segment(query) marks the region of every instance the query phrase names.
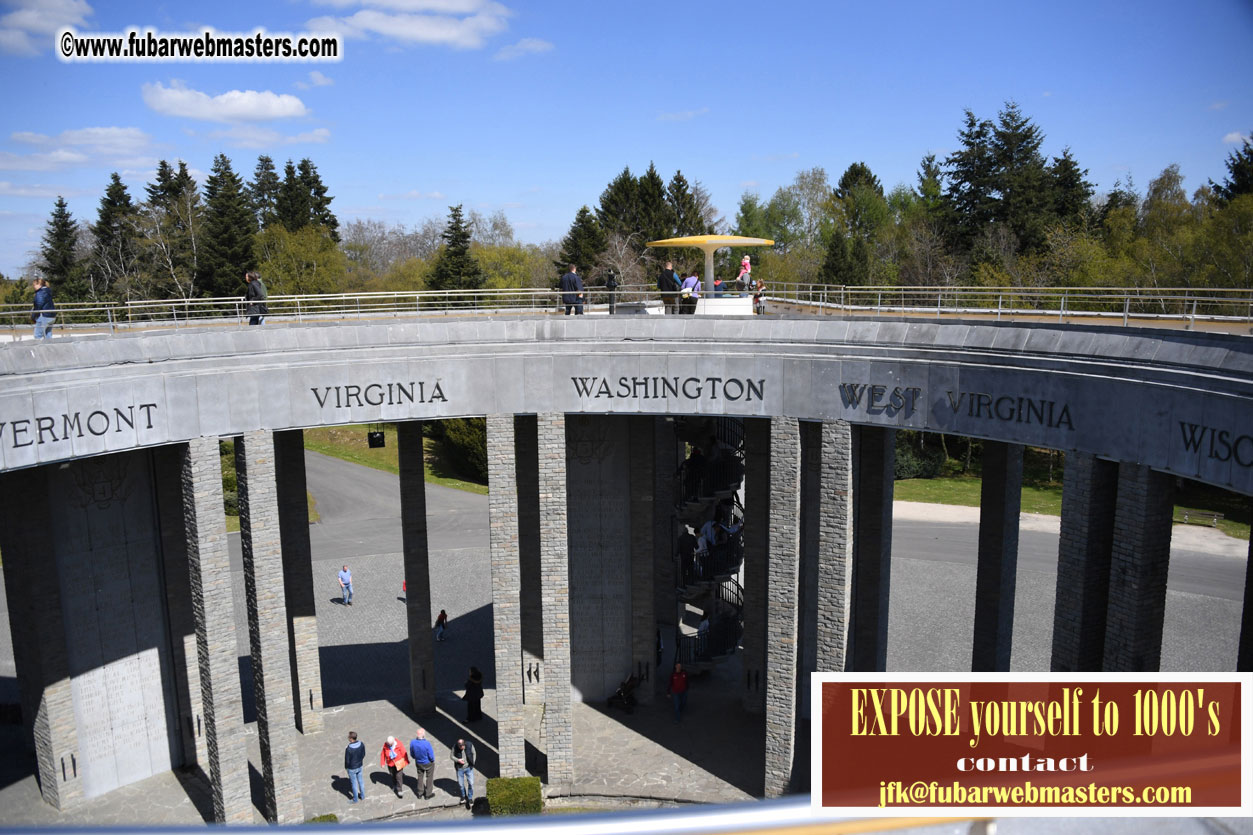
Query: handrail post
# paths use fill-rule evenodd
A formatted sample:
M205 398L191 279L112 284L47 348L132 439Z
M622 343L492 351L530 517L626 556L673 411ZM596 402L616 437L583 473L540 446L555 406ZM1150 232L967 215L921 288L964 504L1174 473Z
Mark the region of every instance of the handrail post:
M997 318L996 321L1000 322L1001 318L1001 312L1002 306L1003 294L998 294Z
M1197 300L1194 296L1190 320L1189 322L1188 329L1190 330L1194 329L1196 316L1197 304Z
M1123 326L1125 327L1128 325L1129 313L1130 296L1125 294L1124 299L1124 303Z
M1060 303L1059 314L1059 324L1063 324L1064 318L1065 309L1066 305L1067 293L1063 292Z

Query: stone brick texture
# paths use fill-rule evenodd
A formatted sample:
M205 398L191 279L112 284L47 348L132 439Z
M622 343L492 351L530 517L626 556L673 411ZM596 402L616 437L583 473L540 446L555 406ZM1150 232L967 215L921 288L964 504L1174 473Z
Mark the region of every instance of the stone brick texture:
M1118 465L1086 453L1068 451L1065 460L1050 670L1057 672L1099 672L1103 667L1115 509L1118 480Z
M745 434L744 537L744 632L742 640L742 662L744 677L743 707L749 714L763 714L766 709L765 693L767 629L768 620L767 576L771 509L771 428L769 419L745 419L744 424Z
M521 622L518 499L514 415L487 415L486 431L489 489L489 543L491 564L498 741L500 777L526 777L525 720L523 705L522 635Z
M427 511L426 506L425 473L421 421L397 422L402 537L411 704L415 715L435 711L435 667L433 626L434 618L431 601Z
M537 414L537 470L540 518L541 597L543 605L544 628L546 753L549 786L571 786L574 778L573 766L569 572L567 533L566 447L566 418L560 413Z
M821 424L821 450L818 523L819 531L817 588L823 591L818 596L816 669L825 672L843 672L846 666L852 575L852 474L851 427L846 421L828 421Z
M258 429L235 440L235 457L240 516L241 541L251 657L264 789L262 812L268 821L279 823L301 823L304 819L299 766L296 758L296 732L285 595L285 585L273 433Z
M248 824L253 821L237 656L231 573L224 514L218 441L217 437L195 438L187 444L182 470L183 501L193 617L195 621L199 678L204 715L205 742L214 822Z
M292 701L297 729L306 734L319 732L323 726L323 703L318 630L314 595L303 437L303 429L274 433L275 464L285 595L289 635L289 662L292 673Z
M779 797L790 789L795 750L796 686L798 651L799 604L797 590L799 580L801 452L799 422L790 418L771 418L770 423L770 487L767 580L767 618L768 622L765 701L766 725L764 791L765 797Z
M1154 672L1159 670L1171 539L1173 478L1143 465L1122 463L1119 468L1110 574L1109 605L1104 652L1104 670L1118 672Z

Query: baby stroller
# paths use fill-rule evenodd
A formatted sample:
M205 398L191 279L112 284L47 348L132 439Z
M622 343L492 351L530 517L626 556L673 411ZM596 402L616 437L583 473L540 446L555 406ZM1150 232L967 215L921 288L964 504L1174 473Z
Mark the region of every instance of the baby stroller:
M639 682L635 675L631 675L619 685L616 691L608 700L609 707L617 706L623 708L628 714L632 714L636 705L636 701L633 692Z

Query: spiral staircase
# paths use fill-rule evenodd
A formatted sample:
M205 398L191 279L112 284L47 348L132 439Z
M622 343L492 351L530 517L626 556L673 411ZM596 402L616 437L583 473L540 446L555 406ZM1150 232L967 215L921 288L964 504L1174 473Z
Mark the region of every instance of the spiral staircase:
M743 634L743 591L740 580L744 554L743 541L744 510L739 496L744 477L744 431L742 421L734 417L679 418L675 422L676 436L692 451L676 475L675 539L672 550L675 559L676 607L675 660L694 673L708 670L734 655Z

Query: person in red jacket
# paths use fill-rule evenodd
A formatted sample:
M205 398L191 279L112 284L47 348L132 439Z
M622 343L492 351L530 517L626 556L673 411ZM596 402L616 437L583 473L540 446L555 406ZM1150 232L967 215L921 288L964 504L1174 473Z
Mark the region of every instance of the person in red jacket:
M393 736L389 736L380 754L380 765L387 768L393 777L395 794L401 798L404 784L403 771L408 764L408 760L404 745L398 742Z
M681 663L675 662L674 671L671 676L667 690L667 694L671 696L673 701L676 723L681 721L681 714L686 705L688 686L687 674L683 671Z

